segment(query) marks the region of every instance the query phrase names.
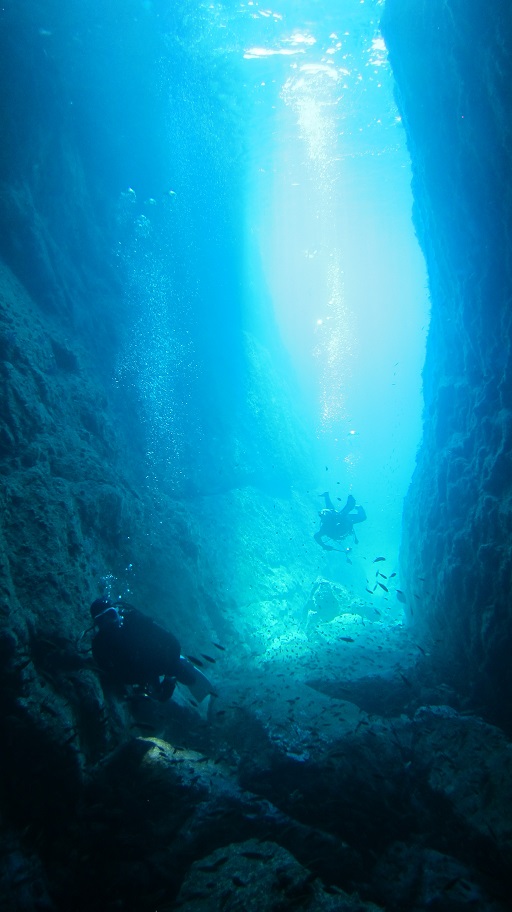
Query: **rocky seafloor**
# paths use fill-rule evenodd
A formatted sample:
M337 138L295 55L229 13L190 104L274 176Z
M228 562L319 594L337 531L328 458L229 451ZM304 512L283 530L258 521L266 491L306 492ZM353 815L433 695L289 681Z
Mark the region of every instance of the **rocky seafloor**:
M427 655L400 623L389 627L348 612L314 625L242 666L221 649L209 673L218 694L197 707L183 687L169 704L159 704L134 687L123 698L101 690L90 655L71 641L34 637L32 653L45 652L46 664L12 657L5 665L3 687L3 742L4 822L0 884L9 909L288 909L508 909L512 847L512 749L504 733L460 705L456 693L436 682Z

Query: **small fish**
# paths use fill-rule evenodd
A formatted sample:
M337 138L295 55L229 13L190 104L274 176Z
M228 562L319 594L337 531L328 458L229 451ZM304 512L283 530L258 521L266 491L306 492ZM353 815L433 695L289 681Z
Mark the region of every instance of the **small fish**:
M377 615L381 616L381 612L380 612L375 608L374 607L374 611Z
M199 667L204 667L204 663L196 657L192 655L187 655L186 658L193 664Z
M397 599L402 603L406 603L406 597L403 591L397 589L396 591Z
M387 576L383 574L379 571L377 571L376 575L379 576L383 577L382 578L387 580L388 578Z
M221 716L225 715L226 711L227 710L220 710L216 712L216 713L217 716Z
M355 640L351 637L347 636L343 636L339 639L345 642L355 642Z
M216 661L214 658L206 654L201 654L204 659L211 663L215 663Z
M365 591L369 592L368 593L373 595L373 590L370 590L367 586L365 590Z
M389 592L388 588L382 583L380 582L376 583L386 592Z
M218 649L222 651L226 651L226 647L218 643L214 642L212 642L212 646L213 645Z
M419 649L422 654L426 656L426 652L419 644L415 644L418 649Z
M390 574L389 579L391 579L395 577L397 575L396 572L394 572Z
M401 672L399 672L400 676L404 682L408 687L412 687L413 686L411 681Z
M373 560L373 563L381 562L386 560L386 558L382 556L379 556Z

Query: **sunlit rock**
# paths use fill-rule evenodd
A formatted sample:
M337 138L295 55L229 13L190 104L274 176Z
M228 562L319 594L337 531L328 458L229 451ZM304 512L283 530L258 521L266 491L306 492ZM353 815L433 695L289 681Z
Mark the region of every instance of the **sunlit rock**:
M347 588L325 579L316 579L305 607L307 627L321 623L331 621L340 614L352 612L351 598Z

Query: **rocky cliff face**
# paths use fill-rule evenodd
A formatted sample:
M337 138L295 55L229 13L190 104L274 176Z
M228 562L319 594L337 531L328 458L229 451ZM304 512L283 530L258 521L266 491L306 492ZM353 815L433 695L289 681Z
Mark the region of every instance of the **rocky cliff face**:
M512 466L511 306L512 284L511 234L510 97L511 63L507 50L512 28L510 13L502 3L491 11L484 2L406 2L387 0L383 24L413 164L416 229L426 257L431 292L432 318L424 376L425 402L424 440L404 514L402 561L407 584L409 620L433 640L443 675L450 675L495 717L510 724L512 621L510 598L512 579L511 518Z

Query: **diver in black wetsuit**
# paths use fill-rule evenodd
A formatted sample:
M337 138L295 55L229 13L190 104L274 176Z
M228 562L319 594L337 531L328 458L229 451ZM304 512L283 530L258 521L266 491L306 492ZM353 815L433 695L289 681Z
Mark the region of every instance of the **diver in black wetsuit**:
M172 696L177 681L193 689L202 680L206 680L190 661L180 655L180 644L176 637L149 617L127 603L121 601L114 603L106 598L94 600L90 610L93 620L98 629L93 638L92 651L95 662L113 684L118 685L134 684L150 688L152 693L158 700L165 701Z
M333 546L324 543L323 538L339 541L349 534L353 534L355 543L359 543L352 526L367 519L363 506L356 506L355 498L350 494L345 505L339 512L335 509L328 492L324 492L325 508L318 513L321 520L321 526L314 536L315 540L325 550L336 550Z

